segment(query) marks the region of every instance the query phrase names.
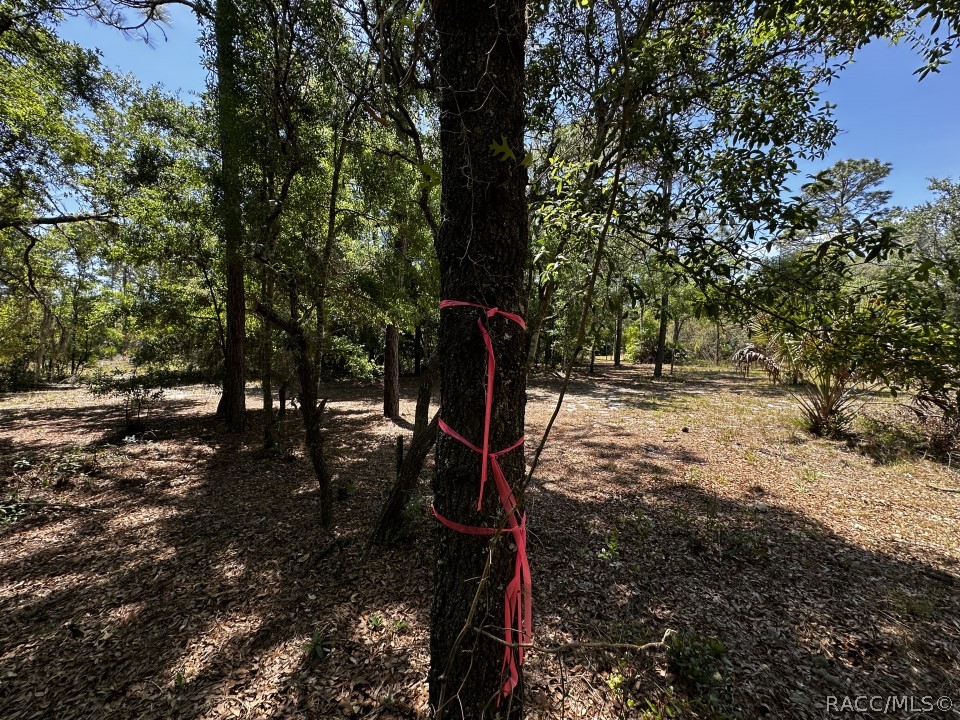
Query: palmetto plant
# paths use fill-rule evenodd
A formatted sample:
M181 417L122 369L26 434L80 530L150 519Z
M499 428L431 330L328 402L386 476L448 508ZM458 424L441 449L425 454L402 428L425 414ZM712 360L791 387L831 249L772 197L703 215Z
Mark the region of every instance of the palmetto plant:
M791 392L801 405L808 430L816 435L832 437L843 435L854 418L856 406L864 393L869 389L856 372L854 359L836 343L830 330L819 328L810 330L776 330L759 333L779 364L801 382L791 388Z
M802 406L809 430L816 435L833 437L844 433L854 418L854 407L866 388L861 384L857 383L852 372L843 368L825 366L810 368L806 374L806 381L793 393Z

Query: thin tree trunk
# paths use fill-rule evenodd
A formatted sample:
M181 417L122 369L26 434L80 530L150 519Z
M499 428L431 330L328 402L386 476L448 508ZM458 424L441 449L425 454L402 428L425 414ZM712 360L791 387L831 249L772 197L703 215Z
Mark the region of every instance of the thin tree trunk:
M528 326L530 337L528 354L525 371L528 374L535 365L541 332L551 305L556 288L556 284L551 282L547 286L545 290L541 295L536 316Z
M379 544L388 544L402 536L405 530L405 510L416 487L427 455L437 439L439 423L439 415L435 415L420 434L415 433L401 463L396 479L382 508L372 536L372 542Z
M289 291L290 317L285 319L273 308L258 301L255 305L256 312L285 331L290 341L290 347L300 385L299 404L304 427L305 444L318 482L321 505L319 524L325 527L332 525L333 514L332 509L333 497L330 473L325 462L324 441L321 429L322 415L326 400L318 401L318 387L317 368L299 312L299 297L295 286L291 283Z
M41 303L43 313L40 328L35 360L34 380L37 385L43 381L44 370L47 359L47 343L51 340L50 336L52 332L53 316L46 303Z
M528 238L523 157L525 3L521 0L462 3L442 2L432 5L440 48L438 76L443 78L440 102L440 137L442 156L442 204L445 214L436 242L441 278L441 298L471 302L512 312L524 312L524 276ZM435 529L435 564L430 646L429 699L437 719L477 720L484 717L519 718L522 714L522 676L512 695L497 706L503 684L504 647L472 630L477 627L502 638L504 621L504 590L514 571L515 553L503 536L462 534L438 522ZM441 310L438 346L441 404L444 422L473 444L483 440L487 353L477 320L488 325L497 358L489 446L494 450L508 447L524 434L526 336L514 322L499 315L488 318L477 308L453 307ZM481 511L477 509L481 460L478 454L450 436L441 433L436 442L436 470L433 483L436 511L448 520L470 526L499 528L503 516L491 478ZM524 474L524 452L519 448L498 458L508 484L519 484ZM491 142L506 143L516 158L491 153Z
M592 342L590 350L590 356L588 374L593 376L595 369L596 347L594 342L593 344Z
M669 286L666 286L661 298L659 331L655 359L654 378L658 379L662 377L662 373L665 353L668 319Z
M429 409L438 368L435 354L426 361L420 380L415 410L414 433L423 432L429 423Z
M716 339L715 360L717 365L719 366L721 361L721 324L720 320L717 320L716 325Z
M614 354L614 367L620 369L621 365L622 344L624 315L621 309L618 308L616 323Z
M414 347L414 374L419 377L422 369L421 367L423 355L423 332L422 325L418 324L415 326Z
M317 342L315 362L318 378L324 369L324 357L327 341L326 304L330 264L337 233L338 200L341 187L341 175L347 149L347 141L346 136L352 125L356 108L356 102L347 112L338 133L334 131L335 151L332 171L331 186L327 209L327 226L321 259L317 272L316 301L317 309L316 325L317 331Z
M404 511L417 484L428 452L436 441L438 430L439 413L435 414L432 420L429 419L429 409L433 386L435 362L428 362L421 376L417 400L414 429L409 448L402 460L396 479L378 517L372 536L372 542L378 544L387 544L402 536L405 529L404 525L406 517Z
M273 410L272 374L273 344L272 331L269 322L266 318L261 318L261 376L263 411L263 447L265 452L273 450L277 443L276 427ZM268 268L263 268L263 275L262 292L268 302L272 302L273 288L273 282Z
M321 431L322 413L326 400L319 402L318 397L316 371L313 358L306 343L293 350L301 385L300 408L304 426L305 442L319 486L321 505L319 522L322 527L330 527L333 518L332 505L333 499L331 479L325 460L323 436Z
M670 286L669 277L663 276L664 287L661 299L658 337L653 378L658 379L662 377L666 340ZM664 196L665 206L668 210L671 202L673 177L669 167L666 175L662 180L662 187ZM669 209L667 215L664 217L660 232L664 243L668 248L670 243L668 238L670 230L669 219Z
M245 309L244 266L241 207L240 157L242 152L243 135L240 127L235 72L238 17L233 0L217 0L214 22L217 79L216 104L219 144L221 158L220 191L220 241L224 245L226 258L226 349L224 359L224 373L223 392L217 410L217 416L225 421L231 430L240 432L245 426Z
M384 387L383 392L384 404L383 417L398 418L400 414L399 407L399 340L397 328L392 323L386 326L385 341L384 366Z
M223 310L217 297L216 285L212 277L212 269L205 264L204 259L204 255L199 237L193 237L197 252L195 263L202 276L204 285L207 291L216 321L218 336L217 334L218 343L224 356L226 355L226 330L224 324Z

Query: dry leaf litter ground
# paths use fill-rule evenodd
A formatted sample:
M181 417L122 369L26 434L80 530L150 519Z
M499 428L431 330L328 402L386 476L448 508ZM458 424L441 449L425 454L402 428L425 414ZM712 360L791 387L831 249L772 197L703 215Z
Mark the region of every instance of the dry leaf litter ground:
M917 717L916 713L829 713L828 698L867 696L949 697L960 706L960 495L936 489L960 486L957 471L916 457L880 464L842 442L812 439L796 427L797 406L785 389L723 371L687 369L671 381L652 382L649 367L615 370L606 365L598 376L576 378L528 498L536 642L542 646L585 641L645 643L674 630L669 653L584 650L527 656L527 705L533 718L730 718ZM6 497L0 539L0 711L2 720L103 718L425 718L432 529L426 476L416 505L411 536L402 547L366 551L366 538L393 470L394 438L410 427L381 418L376 387L328 386L327 445L338 491L335 529L319 529L316 487L293 417L285 422L286 453L267 459L259 450L258 412L250 411L251 430L235 437L212 420L217 394L201 386L173 389L150 415L145 438L123 442L120 411L80 389L64 388L0 397L0 480ZM558 382L542 377L529 390L528 438L537 438L551 412ZM401 412L412 420L415 386L407 383ZM931 711L923 717L958 717L951 711Z

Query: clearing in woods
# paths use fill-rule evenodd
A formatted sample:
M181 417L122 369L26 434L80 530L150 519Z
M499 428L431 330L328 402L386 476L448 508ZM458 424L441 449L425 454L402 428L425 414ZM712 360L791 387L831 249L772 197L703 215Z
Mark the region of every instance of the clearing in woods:
M878 462L857 444L814 439L797 428L797 405L784 388L714 369L684 368L680 377L654 384L648 368L600 368L597 377L577 377L528 497L535 641L545 647L576 641L646 643L674 630L667 653L580 649L560 654L529 653L525 666L529 717L824 718L830 697L960 697L960 495L943 490L960 486L956 470L909 455ZM394 469L394 436L410 427L383 419L376 387L328 386L327 443L339 498L334 531L319 530L315 480L300 443L298 421L288 414L284 432L289 450L279 458L262 457L256 411L245 435L228 435L213 418L218 396L202 386L172 389L148 417L146 436L134 443L121 440L122 411L78 388L0 396L0 511L0 715L6 720L33 718L426 718L431 522L427 480L415 504L411 536L399 548L366 550L366 538ZM528 450L546 423L557 391L557 381L543 377L528 390ZM401 412L413 419L414 381L405 386Z

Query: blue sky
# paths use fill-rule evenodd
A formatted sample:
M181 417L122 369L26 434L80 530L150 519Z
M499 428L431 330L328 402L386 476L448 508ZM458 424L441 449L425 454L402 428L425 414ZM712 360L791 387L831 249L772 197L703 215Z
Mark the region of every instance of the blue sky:
M877 40L861 50L853 64L845 69L833 83L822 90L822 98L838 106L834 111L841 133L823 162L801 169L807 172L821 170L837 161L850 158L876 158L893 164L893 171L886 185L893 193L892 203L908 207L930 198L927 177L960 177L960 54L955 62L941 67L940 73L930 73L921 81L913 73L922 63L909 46L891 46L885 41Z
M913 72L921 63L909 46L891 46L884 41L875 41L859 52L855 63L843 71L838 79L822 90L823 98L837 105L835 112L842 133L824 161L800 169L809 174L846 158L876 158L894 164L887 186L893 193L893 203L908 207L929 199L927 177L960 177L960 58L919 82ZM158 33L153 33L153 47L85 20L73 19L61 26L62 35L87 47L99 47L108 66L136 75L143 84L160 83L181 93L185 100L205 87L206 72L201 63L201 52L197 43L198 27L189 9L173 4L166 40ZM801 177L795 184L797 189L804 181Z
M199 27L191 11L183 5L169 5L170 24L164 28L166 37L155 29L150 32L150 45L139 39L128 37L117 31L82 18L70 18L59 27L59 35L85 47L101 49L105 65L112 69L134 74L144 85L163 84L168 90L180 91L184 100L189 100L193 94L201 92L205 87L206 71L201 64L201 50L198 44Z

